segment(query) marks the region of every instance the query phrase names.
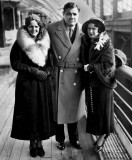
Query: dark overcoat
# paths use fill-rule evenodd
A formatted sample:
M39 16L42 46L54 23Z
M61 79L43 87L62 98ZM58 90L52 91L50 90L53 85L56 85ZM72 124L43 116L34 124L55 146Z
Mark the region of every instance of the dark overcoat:
M50 36L52 49L53 59L53 66L54 66L52 78L52 86L54 110L55 115L56 119L55 120L60 124L69 123L73 123L79 120L84 113L84 109L82 105L79 105L82 92L81 83L81 74L82 66L80 58L80 50L82 33L81 28L81 24L78 23L74 41L73 44L71 42L66 32L66 30L63 19L61 21L53 23L48 26L48 31Z
M11 133L11 137L14 138L24 140L36 139L40 139L42 140L47 139L55 133L54 127L53 116L53 111L51 97L51 90L50 81L48 77L47 79L42 81L38 79L35 75L35 73L37 69L42 70L46 70L47 66L48 66L48 62L42 67L33 62L25 52L20 46L20 45L17 40L11 49L10 58L12 68L17 72L18 72L16 81L15 96L15 100L14 111L12 127ZM29 41L25 42L28 43Z

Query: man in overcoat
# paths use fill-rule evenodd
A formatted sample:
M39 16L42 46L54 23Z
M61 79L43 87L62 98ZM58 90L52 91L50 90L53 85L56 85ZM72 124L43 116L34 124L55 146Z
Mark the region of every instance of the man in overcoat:
M65 142L64 124L67 124L69 139L71 145L78 149L82 149L82 147L80 143L79 144L77 124L79 120L83 114L83 112L79 113L81 111L83 111L78 107L82 107L79 105L80 99L82 93L81 82L81 71L83 67L83 66L80 59L80 54L81 38L83 34L81 30L81 25L78 21L79 13L80 9L78 7L75 3L70 2L66 4L65 3L63 10L63 19L59 21L49 24L47 28L51 39L51 43L53 60L53 72L51 80L53 92L53 96L54 112L56 119L57 124L56 133L56 137L57 145L58 149L62 150L65 149L65 145L64 140Z

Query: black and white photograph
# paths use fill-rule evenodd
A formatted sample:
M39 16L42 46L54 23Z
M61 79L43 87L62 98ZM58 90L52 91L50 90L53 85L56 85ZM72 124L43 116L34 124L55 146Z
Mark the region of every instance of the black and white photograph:
M132 160L132 0L0 0L0 160Z

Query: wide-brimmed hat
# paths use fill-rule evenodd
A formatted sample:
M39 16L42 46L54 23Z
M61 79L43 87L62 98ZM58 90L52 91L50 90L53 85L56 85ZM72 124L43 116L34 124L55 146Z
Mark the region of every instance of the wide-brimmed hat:
M92 18L87 21L82 25L82 29L83 33L87 34L87 30L88 24L92 23L97 24L99 24L101 28L101 31L104 32L105 31L105 27L104 22L103 20L97 17L94 17Z

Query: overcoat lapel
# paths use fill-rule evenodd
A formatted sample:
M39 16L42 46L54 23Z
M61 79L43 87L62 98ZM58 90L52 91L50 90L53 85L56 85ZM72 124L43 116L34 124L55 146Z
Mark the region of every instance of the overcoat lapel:
M71 49L70 49L66 58L67 59L71 56L73 55L71 54L75 54L76 50L78 50L79 47L80 49L81 43L81 39L83 35L82 31L81 30L81 25L79 24L77 24L77 28L76 35L75 39L71 47Z
M66 55L65 60L73 54L74 54L77 49L78 51L79 46L80 48L81 42L81 38L83 34L81 30L81 24L77 24L77 29L75 39L73 43L73 45L71 42L67 34L66 33L66 29L64 23L64 22L65 21L61 20L56 31L57 36L58 36L64 45L68 48L69 48L69 50Z
M64 23L64 22L65 21L61 20L58 26L58 30L57 28L56 33L62 42L66 47L70 49L72 45L67 34L66 33L66 29Z

